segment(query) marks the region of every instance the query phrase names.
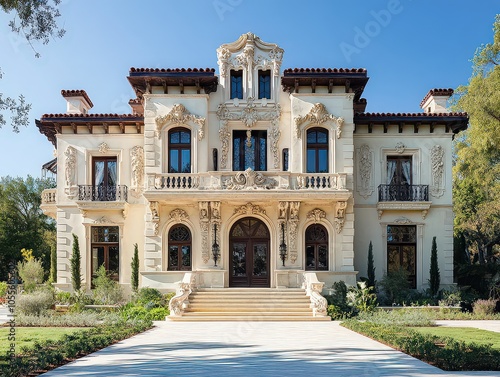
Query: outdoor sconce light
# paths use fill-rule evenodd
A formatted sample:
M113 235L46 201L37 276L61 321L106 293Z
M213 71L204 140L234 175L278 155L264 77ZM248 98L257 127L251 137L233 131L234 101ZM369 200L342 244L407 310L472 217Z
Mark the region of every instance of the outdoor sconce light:
M217 267L217 262L220 256L220 247L218 243L217 242L217 225L218 224L214 223L214 230L213 228L214 236L214 241L212 247L212 253L214 262L214 266Z
M281 260L282 260L283 266L285 266L285 260L287 256L287 247L285 241L285 228L284 223L281 223L282 237L281 243L279 247L279 251Z

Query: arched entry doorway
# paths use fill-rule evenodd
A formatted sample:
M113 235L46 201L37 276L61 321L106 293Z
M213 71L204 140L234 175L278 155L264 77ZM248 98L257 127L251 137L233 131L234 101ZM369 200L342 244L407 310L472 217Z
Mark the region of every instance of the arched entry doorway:
M268 228L263 222L255 218L247 217L236 222L232 227L229 234L230 242L230 272L229 287L270 287L270 258L269 245L270 237Z

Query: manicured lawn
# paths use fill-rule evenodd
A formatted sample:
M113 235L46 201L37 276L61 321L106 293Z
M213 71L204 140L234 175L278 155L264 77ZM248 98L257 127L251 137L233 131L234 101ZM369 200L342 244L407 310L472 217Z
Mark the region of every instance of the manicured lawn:
M412 327L412 329L425 334L435 335L439 337L448 337L471 344L472 342L483 345L488 344L492 344L493 349L500 350L500 333L471 328L445 327L436 327Z
M16 352L19 352L22 347L31 346L35 341L52 340L60 339L63 335L72 333L89 328L78 328L72 327L68 328L62 327L16 327L15 338ZM10 340L8 342L8 335L11 328L5 327L0 327L0 355L4 356L9 349Z

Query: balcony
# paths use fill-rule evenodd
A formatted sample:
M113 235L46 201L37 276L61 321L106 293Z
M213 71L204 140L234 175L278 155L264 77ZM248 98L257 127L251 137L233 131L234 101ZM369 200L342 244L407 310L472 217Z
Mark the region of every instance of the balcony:
M46 189L42 191L40 208L41 208L44 214L55 219L56 217L56 213L57 209L56 205L57 193L57 189L53 188L55 189Z
M151 200L160 200L168 193L170 199L173 195L179 197L189 197L206 196L208 190L213 198L218 196L225 197L230 194L233 199L239 196L246 198L252 195L252 200L263 197L263 192L268 197L282 198L284 194L299 197L305 195L311 195L331 199L347 200L352 194L347 188L347 173L332 174L326 173L301 173L258 171L249 169L245 171L219 171L199 173L184 173L148 174L146 182L146 189L145 196Z
M414 210L422 212L422 218L424 220L432 203L429 200L429 185L397 185L381 184L378 188L378 199L377 208L379 220L381 219L383 212L389 210L393 210L410 211Z
M78 185L78 201L120 201L127 202L127 186L123 185L104 186L100 185L96 186L90 185Z
M128 188L124 185L105 186L101 185L96 186L92 185L78 185L78 196L76 202L84 217L86 217L89 211L101 212L104 211L112 211L121 212L124 219L126 217L128 208Z

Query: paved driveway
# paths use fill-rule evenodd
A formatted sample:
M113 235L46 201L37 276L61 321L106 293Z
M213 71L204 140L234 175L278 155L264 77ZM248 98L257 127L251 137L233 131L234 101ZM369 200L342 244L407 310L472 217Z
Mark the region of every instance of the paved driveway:
M302 376L356 376L363 377L392 376L444 376L449 375L498 376L498 373L488 372L449 374L438 369L342 327L336 322L156 322L158 327L44 374L44 377L62 376L66 377L87 376L105 377L120 376L202 376L206 377L215 376L283 376L287 377Z

